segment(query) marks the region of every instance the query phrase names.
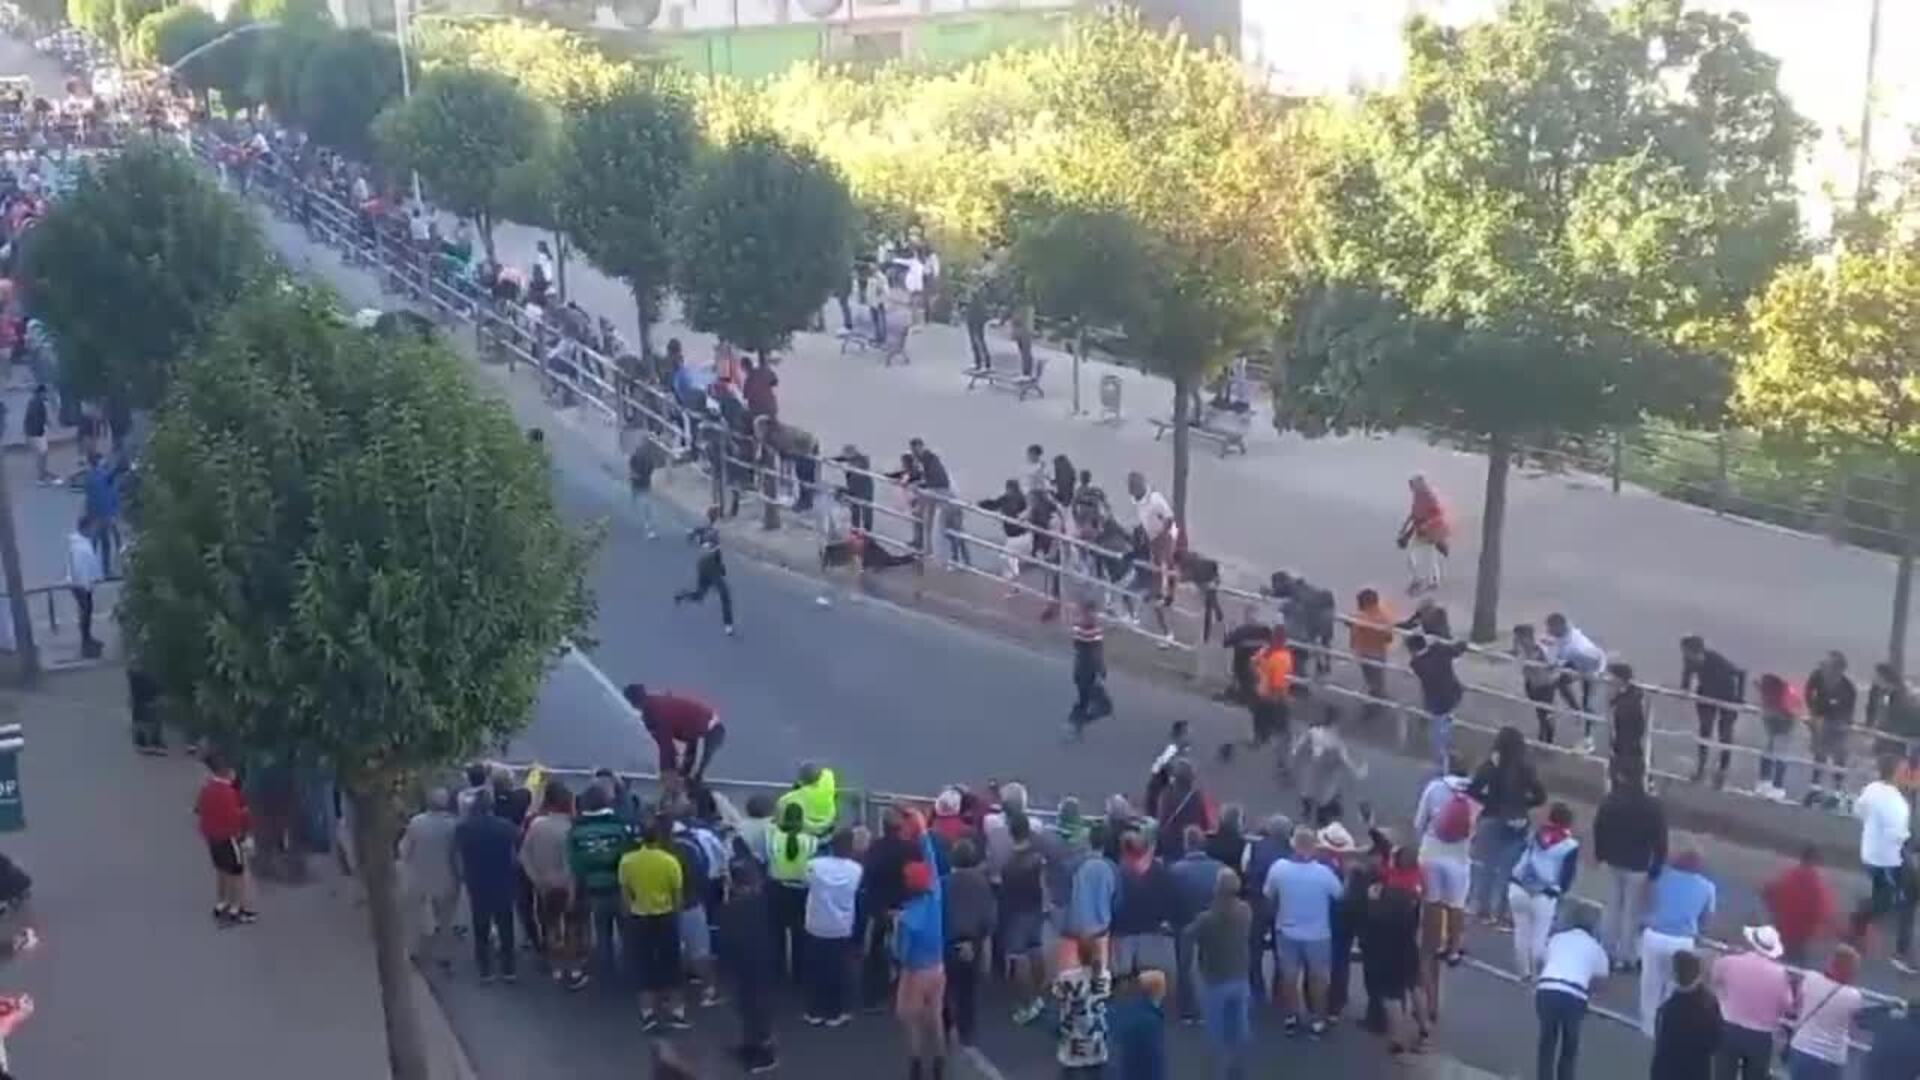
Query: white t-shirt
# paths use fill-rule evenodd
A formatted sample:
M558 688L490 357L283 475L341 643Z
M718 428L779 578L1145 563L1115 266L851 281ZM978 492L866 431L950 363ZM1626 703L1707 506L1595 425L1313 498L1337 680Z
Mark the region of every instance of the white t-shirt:
M804 929L810 936L826 939L846 939L852 936L857 891L862 875L862 865L852 860L829 855L818 857L809 862L805 873L808 890L804 918Z
M906 291L910 294L920 294L924 289L927 272L925 264L919 258L909 258L904 261L903 281Z
M1609 959L1604 949L1592 935L1581 929L1569 929L1552 935L1547 942L1542 965L1536 983L1537 989L1561 992L1586 1000L1593 979L1605 976L1609 970Z
M431 232L429 220L423 212L411 216L409 220L409 228L411 239L417 243L424 243L430 239Z
M1855 800L1854 815L1861 820L1860 858L1864 866L1885 868L1899 866L1902 861L1902 848L1910 834L1910 808L1906 800L1894 786L1884 781L1875 781L1865 786Z
M1544 639L1543 645L1556 664L1583 674L1597 674L1606 666L1606 653L1578 628L1570 625L1564 637Z
M1173 522L1173 514L1167 501L1158 491L1149 489L1145 495L1134 500L1138 522L1145 530L1150 539L1156 539L1165 534Z
M1790 1042L1793 1049L1832 1064L1844 1066L1848 1058L1849 1038L1856 1014L1864 1006L1864 997L1858 988L1837 983L1819 971L1809 971L1804 976L1799 990L1798 1005L1800 1016Z

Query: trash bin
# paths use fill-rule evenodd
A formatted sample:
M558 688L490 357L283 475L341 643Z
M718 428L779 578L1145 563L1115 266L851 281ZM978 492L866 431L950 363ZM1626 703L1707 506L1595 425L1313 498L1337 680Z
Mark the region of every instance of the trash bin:
M0 725L0 832L13 832L25 829L24 806L19 778L19 755L25 744L21 725L17 723Z
M1102 376L1099 385L1099 398L1102 411L1102 422L1117 422L1121 417L1121 405L1122 381L1117 375L1110 373Z

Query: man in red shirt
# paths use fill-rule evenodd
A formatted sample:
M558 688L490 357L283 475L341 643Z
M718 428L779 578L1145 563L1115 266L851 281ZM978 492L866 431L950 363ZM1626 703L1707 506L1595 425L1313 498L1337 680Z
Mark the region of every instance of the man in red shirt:
M1822 874L1821 856L1816 848L1809 846L1804 849L1798 862L1763 887L1762 895L1773 925L1782 940L1785 960L1790 964L1804 966L1808 963L1810 943L1835 926L1836 908L1834 898Z
M194 807L199 830L207 845L216 875L216 902L212 915L222 926L255 922L259 916L250 908L244 844L250 830L250 815L231 766L220 753L212 752L203 759L209 774L198 792Z
M650 693L643 684L631 683L622 690L626 700L639 714L658 747L660 772L677 771L691 779L701 779L725 739L725 728L711 707L693 698L665 693ZM686 745L685 758L680 753L680 744Z

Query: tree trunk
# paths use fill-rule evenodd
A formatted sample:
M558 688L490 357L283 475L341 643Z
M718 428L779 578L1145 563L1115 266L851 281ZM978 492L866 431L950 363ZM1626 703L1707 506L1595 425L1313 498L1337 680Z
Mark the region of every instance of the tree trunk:
M552 234L554 240L556 257L556 284L561 305L565 305L568 300L567 271L568 255L568 247L565 234L556 230Z
M1489 642L1498 638L1498 614L1504 523L1507 504L1508 484L1513 448L1510 434L1498 432L1491 434L1487 449L1487 477L1485 486L1481 549L1477 569L1470 637L1475 642Z
M1888 652L1888 663L1898 672L1903 674L1911 604L1915 555L1920 542L1916 535L1920 530L1920 461L1910 460L1903 466L1902 507L1896 577Z
M644 361L651 360L653 353L651 345L651 334L652 312L646 297L646 290L637 283L631 286L635 302L638 328L638 344L640 356Z
M762 498L762 525L765 530L777 530L780 526L780 509L778 504L780 459L777 452L771 452L761 434L771 435L774 422L770 416L764 424L756 422L755 429L754 451L758 483ZM756 350L757 362L761 369L766 369L769 361L769 350L762 348Z
M1186 529L1187 515L1188 479L1190 459L1190 382L1186 376L1176 376L1173 381L1174 398L1173 417L1173 454L1172 507L1175 518L1184 533Z
M19 658L19 681L21 685L33 685L39 673L39 657L34 639L34 631L16 530L14 507L4 466L0 468L0 568L3 572L7 595L8 616L12 625L16 654Z
M375 778L351 784L347 792L354 814L355 862L366 893L385 1023L390 1070L393 1080L430 1080L428 1053L414 993L414 971L408 952L406 922L401 909L395 854L400 822L391 785Z

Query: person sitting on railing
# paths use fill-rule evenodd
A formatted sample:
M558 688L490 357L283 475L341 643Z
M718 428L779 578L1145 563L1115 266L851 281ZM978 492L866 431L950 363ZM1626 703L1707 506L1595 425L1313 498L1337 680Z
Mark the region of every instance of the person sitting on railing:
M1592 699L1594 683L1606 667L1606 652L1571 623L1564 614L1555 611L1545 618L1546 637L1541 642L1558 671L1557 689L1566 705L1583 713L1583 738L1580 752L1589 756L1594 753ZM1578 698L1573 694L1576 680L1580 688Z

